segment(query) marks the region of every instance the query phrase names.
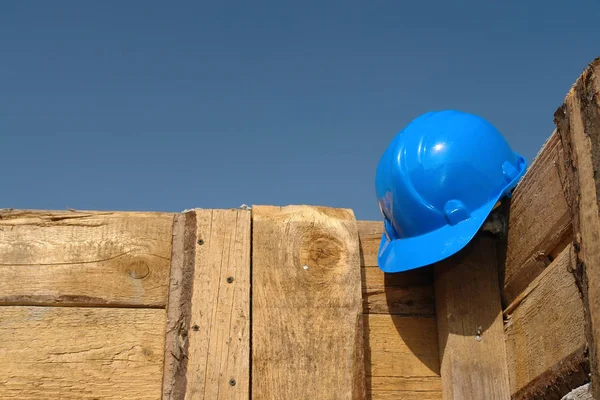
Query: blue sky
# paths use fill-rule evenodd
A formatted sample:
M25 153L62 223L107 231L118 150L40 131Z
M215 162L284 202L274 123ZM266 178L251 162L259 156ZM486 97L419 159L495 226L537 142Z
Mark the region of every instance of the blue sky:
M498 127L516 151L531 161L553 128L553 113L585 66L600 54L600 0L543 1L326 1L180 2L152 1L26 1L0 2L0 167L4 175L0 189L0 208L180 211L186 208L227 208L247 204L310 204L353 208L358 219L380 219L373 185L377 161L394 135L415 117L430 110L450 108L480 114Z

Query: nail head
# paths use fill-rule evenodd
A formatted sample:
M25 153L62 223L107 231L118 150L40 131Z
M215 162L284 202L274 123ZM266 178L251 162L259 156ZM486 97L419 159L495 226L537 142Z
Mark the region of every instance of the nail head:
M197 241L198 245L203 245L204 243L205 242L201 239L200 239Z
M236 384L235 378L234 380L233 378L229 380L230 387L231 386L235 386Z
M199 330L199 326L196 324L195 323L192 327L192 328L194 331L198 331Z
M228 284L229 283L232 283L234 280L235 279L231 276L230 275L227 279Z

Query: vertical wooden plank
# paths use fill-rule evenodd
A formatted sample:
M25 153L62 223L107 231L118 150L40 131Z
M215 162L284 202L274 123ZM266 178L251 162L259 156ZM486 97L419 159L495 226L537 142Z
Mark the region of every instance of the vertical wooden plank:
M176 400L184 398L186 389L186 376L188 356L188 335L190 326L194 268L195 262L196 232L196 212L188 212L175 216L173 224L172 250L169 294L167 308L167 320L162 391L163 400Z
M253 285L252 308L252 399L363 399L365 395L361 298L360 256L356 222L352 210L302 206L275 207L257 206L253 208L253 238L252 275Z
M172 257L173 262L168 315L167 352L174 351L170 360L166 360L163 388L163 398L182 399L245 399L249 398L250 328L250 211L230 209L226 210L197 210L192 213L186 213L185 219L178 218L175 223L173 248L183 253Z
M443 396L444 400L479 400L510 399L510 395L504 336L496 251L496 241L490 237L478 235L468 246L455 256L435 266L435 291Z
M565 151L564 178L565 192L573 217L574 246L577 253L577 267L575 274L582 292L586 322L586 336L589 348L592 388L595 398L600 398L600 223L600 57L590 64L576 82L566 97L565 102L555 113L555 122Z

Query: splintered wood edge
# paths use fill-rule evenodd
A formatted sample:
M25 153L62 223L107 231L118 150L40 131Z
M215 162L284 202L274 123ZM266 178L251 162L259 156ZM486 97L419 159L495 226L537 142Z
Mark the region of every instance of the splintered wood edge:
M173 237L169 294L167 306L167 324L166 328L162 396L162 400L179 399L185 397L188 353L188 333L191 317L191 307L193 284L196 237L196 212L190 212L176 215L173 224Z
M589 357L594 397L600 398L600 330L597 323L600 318L600 307L598 289L600 282L600 272L597 268L600 258L600 247L597 242L597 237L599 222L599 197L598 188L599 180L596 176L600 168L600 57L589 64L574 84L565 99L564 104L554 113L554 120L565 150L565 156L570 168L565 168L567 175L565 192L573 217L573 226L576 246L582 250L577 252L577 268L574 273L583 296L586 325L586 335L589 346Z

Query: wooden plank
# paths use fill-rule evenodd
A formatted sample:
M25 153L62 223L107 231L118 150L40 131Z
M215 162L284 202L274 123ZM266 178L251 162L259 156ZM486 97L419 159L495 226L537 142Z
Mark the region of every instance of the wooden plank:
M171 234L173 213L88 212L5 211L0 213L0 305L125 306L152 307L164 307L166 303L171 250Z
M565 152L565 161L564 166L567 201L574 217L573 228L577 253L577 268L575 272L583 295L584 310L586 319L586 336L589 347L592 387L595 398L600 398L600 254L600 83L600 57L590 64L576 82L566 97L565 102L555 113L555 121Z
M248 399L249 393L250 335L250 211L230 209L226 210L195 210L195 218L190 214L183 227L179 226L176 231L179 236L184 230L183 243L177 242L179 248L184 247L184 254L181 266L184 270L178 273L183 277L193 272L192 294L179 293L174 300L185 303L179 306L175 305L176 315L179 315L180 325L175 334L187 336L187 354L185 350L185 339L172 339L184 344L179 360L187 359L187 365L179 367L186 371L183 384L176 375L171 398L198 399ZM186 259L191 252L195 252L192 265ZM189 322L184 306L191 304ZM196 250L190 249L193 244Z
M435 291L441 365L441 374L444 399L478 400L483 399L510 399L508 371L506 359L496 249L497 244L495 240L483 235L477 235L467 247L453 257L442 262L435 266Z
M395 315L365 315L365 359L368 394L372 400L399 399L433 399L438 400L442 398L437 337L437 327L435 317L407 317Z
M86 308L0 306L0 341L2 345L0 352L0 399L53 399L57 398L74 399L156 399L160 397L164 338L165 311L156 309Z
M587 382L587 359L584 354L586 346L583 306L579 290L572 272L576 263L573 246L569 245L525 290L517 305L511 307L505 316L506 320L505 330L512 399L559 399L571 390Z
M197 244L196 233L196 213L192 211L176 215L173 224L173 234L171 263L170 286L167 313L167 320L164 359L165 359L163 376L162 395L163 400L184 399L187 382L186 378L187 370L190 328L196 248Z
M365 315L365 355L367 398L374 400L403 399L438 400L442 398L434 298L433 293L433 267L427 267L394 274L385 273L377 267L377 253L383 229L383 223L379 221L357 221L360 242L363 286L363 311Z
M356 223L351 210L303 206L274 207L266 206L253 206L253 266L252 279L253 285L252 308L253 323L252 338L252 398L257 399L363 399L365 395L361 301L360 255Z
M363 288L363 312L373 314L391 314L398 315L435 316L435 308L433 292L433 268L429 267L393 274L386 274L377 267L377 255L379 244L383 230L383 223L373 221L357 221L360 242Z
M433 268L417 269L400 273L390 274L383 273L378 267L363 268L363 312L371 314L387 314L411 316L435 316L435 305L433 291Z
M566 245L572 239L571 222L569 211L563 192L558 166L563 150L558 136L555 131L548 140L521 182L516 189L510 205L509 223L506 252L506 259L503 277L503 297L504 305L508 305L535 279Z
M378 262L377 258L382 232L383 234L383 223L374 221L357 221L358 232L360 237L361 255L361 265L368 267L378 267Z

